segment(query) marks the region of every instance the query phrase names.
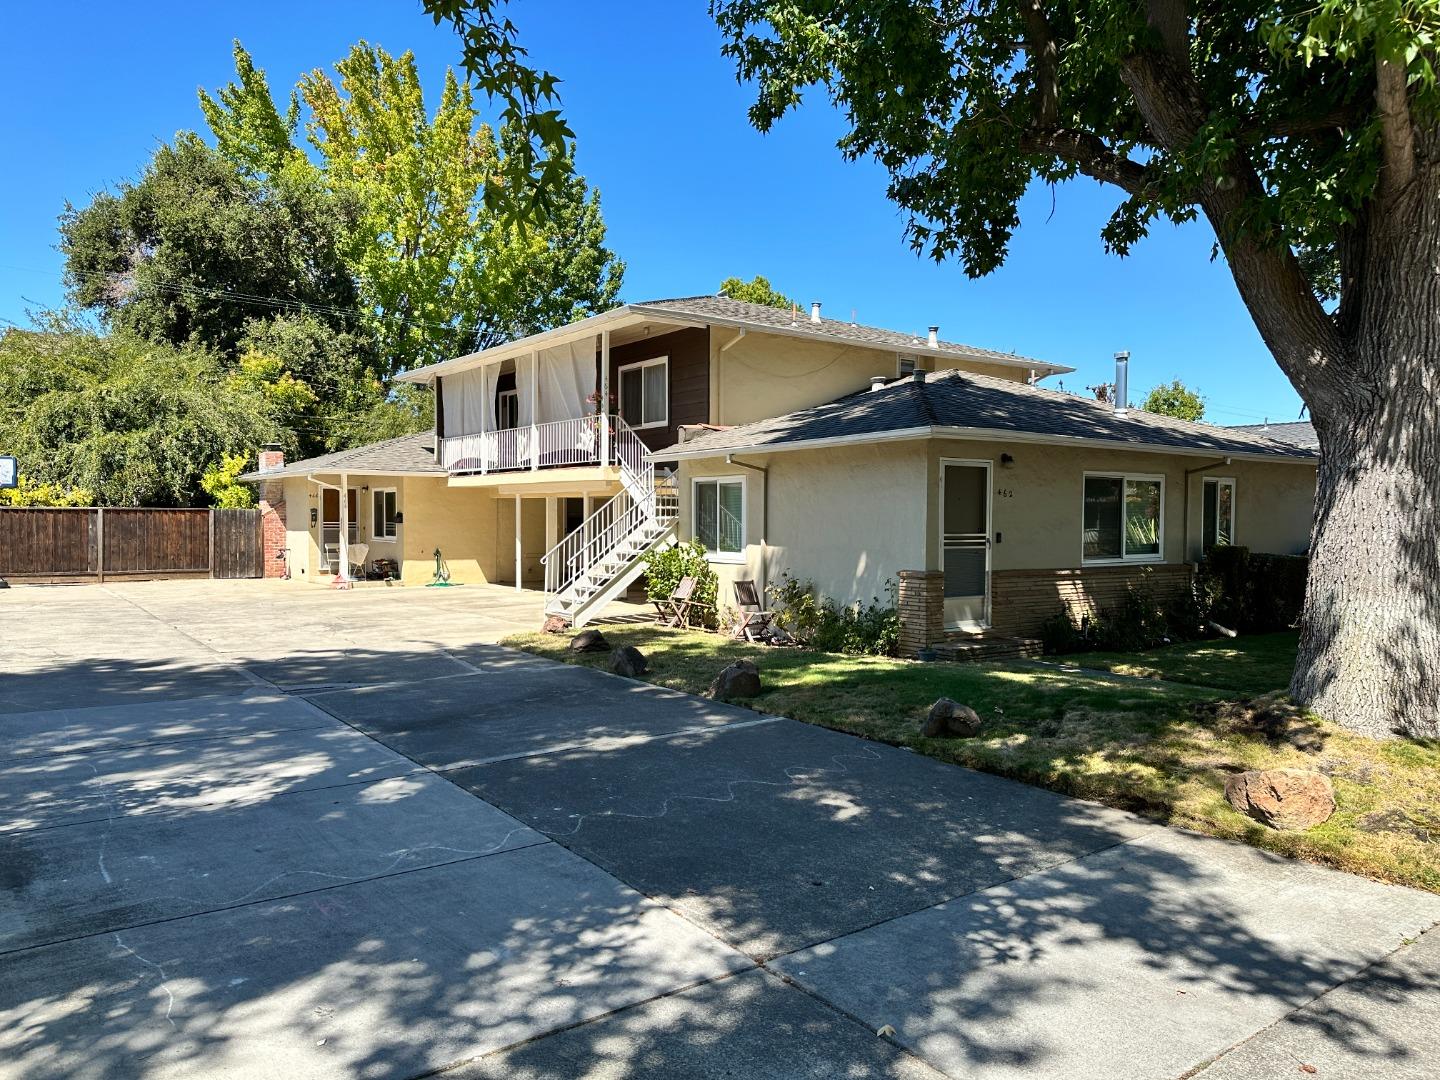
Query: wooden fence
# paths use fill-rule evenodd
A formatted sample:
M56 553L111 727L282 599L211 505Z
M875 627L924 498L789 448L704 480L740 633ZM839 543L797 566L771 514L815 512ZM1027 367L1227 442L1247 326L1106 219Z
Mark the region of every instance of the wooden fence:
M259 510L93 508L0 508L0 577L53 579L92 578L103 582L107 576L146 577L199 576L222 578L261 578L264 564Z

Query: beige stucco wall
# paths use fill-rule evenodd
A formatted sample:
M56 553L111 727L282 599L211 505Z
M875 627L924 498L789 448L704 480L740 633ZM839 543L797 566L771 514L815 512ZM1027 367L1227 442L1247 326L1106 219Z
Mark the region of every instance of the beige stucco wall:
M497 499L492 489L449 487L445 477L412 476L406 478L400 497L404 520L400 545L403 583L423 585L433 579L435 562L434 551L439 548L450 572L451 580L457 583L486 583L496 580Z
M1083 477L1087 471L1149 474L1165 476L1164 561L1175 565L1199 556L1201 485L1206 475L1235 478L1237 542L1262 552L1299 553L1308 547L1314 480L1314 467L1296 464L1241 462L1209 468L1207 458L1035 444L933 440L757 455L737 455L737 460L768 467L765 477L715 458L681 463L681 536L692 536L692 480L698 476L744 476L746 481L746 551L739 562L716 561L724 602L731 600L730 582L741 576L772 584L784 569L815 582L823 594L845 601L867 601L902 569L940 569L938 477L942 458L992 460L992 531L1001 534L992 551L992 570L1080 568ZM1186 546L1185 470L1198 468L1187 484L1192 492ZM1013 457L1011 466L1000 466L1005 452Z
M713 563L721 582L721 606L733 604L732 581L746 577L764 586L776 583L784 572L814 581L823 595L863 602L885 594L887 582L900 569L915 566L924 558L924 519L926 511L925 449L921 442L768 455L742 455L736 460L769 468L765 475L717 459L682 463L680 493L682 539L692 537L693 478L705 476L745 477L745 553L738 561L717 556Z
M311 506L318 508L318 501L311 498L314 487L303 477L288 477L283 482L286 515L286 556L292 581L306 581L312 577L318 564L318 552L315 537L310 528L309 515Z
M718 329L710 337L711 365L710 422L716 424L743 424L828 402L868 387L872 376L897 377L897 351L847 346L751 332L727 348L738 332ZM1001 378L1024 382L1029 370L927 356L918 362L927 369L957 367Z

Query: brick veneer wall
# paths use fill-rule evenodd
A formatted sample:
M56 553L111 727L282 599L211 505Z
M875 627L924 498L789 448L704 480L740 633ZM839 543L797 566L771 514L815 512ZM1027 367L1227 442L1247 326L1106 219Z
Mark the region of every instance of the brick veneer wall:
M899 574L897 605L900 625L898 650L901 657L913 658L920 649L944 639L944 574L938 571L901 570Z
M261 481L259 489L259 508L261 516L262 549L263 553L262 574L264 578L282 578L286 571L286 510L283 479ZM268 447L260 452L258 459L258 471L264 472L282 468L285 462L283 451Z
M1158 598L1179 592L1189 586L1191 571L1188 564L1173 565L1093 567L1074 569L996 571L992 575L992 626L998 633L1026 636L1035 634L1043 622L1064 608L1078 624L1081 618L1118 603L1131 585L1145 588Z

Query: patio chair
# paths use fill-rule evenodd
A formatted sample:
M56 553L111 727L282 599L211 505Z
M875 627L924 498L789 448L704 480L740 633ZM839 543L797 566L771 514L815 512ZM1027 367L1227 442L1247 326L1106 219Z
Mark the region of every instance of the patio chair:
M774 619L774 612L764 609L759 592L753 580L736 580L733 585L737 609L741 620L735 634L751 641L761 636L771 627Z
M363 578L365 570L365 564L368 558L369 548L367 544L349 544L348 553L350 565L350 576L355 579Z
M662 623L679 628L690 628L692 612L708 610L710 605L702 603L692 598L697 584L695 577L687 576L681 578L668 598L655 604Z

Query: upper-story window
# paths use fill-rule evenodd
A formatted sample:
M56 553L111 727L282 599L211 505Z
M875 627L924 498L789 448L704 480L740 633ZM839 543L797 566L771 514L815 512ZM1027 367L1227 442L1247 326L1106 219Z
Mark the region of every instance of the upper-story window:
M1163 523L1164 480L1161 476L1124 474L1085 474L1084 479L1082 540L1083 561L1160 561L1163 549Z
M902 355L897 357L897 376L902 377L912 376L917 366L917 362L916 358Z
M665 427L668 423L668 357L659 357L619 367L619 394L620 416L633 428Z
M518 390L507 390L499 392L497 400L496 421L498 429L510 429L518 427L518 413L519 397Z

